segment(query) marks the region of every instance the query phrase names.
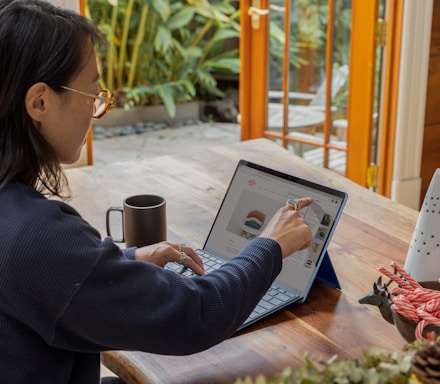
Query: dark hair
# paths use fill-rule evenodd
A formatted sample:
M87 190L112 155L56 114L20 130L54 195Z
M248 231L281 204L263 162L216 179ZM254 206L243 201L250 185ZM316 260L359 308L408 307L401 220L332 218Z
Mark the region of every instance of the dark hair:
M68 184L54 150L34 126L25 108L25 99L28 89L37 82L43 82L55 90L71 81L82 70L87 52L84 52L87 41L91 42L93 46L104 41L100 32L84 17L72 11L57 7L44 0L0 0L0 80L0 189L11 181L19 181L44 193L59 196Z

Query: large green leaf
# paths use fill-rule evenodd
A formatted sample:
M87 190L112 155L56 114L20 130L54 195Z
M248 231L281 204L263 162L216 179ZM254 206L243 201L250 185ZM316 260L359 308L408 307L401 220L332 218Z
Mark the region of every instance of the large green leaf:
M222 59L212 60L207 60L204 64L204 66L216 71L220 71L224 72L224 71L236 73L238 74L240 71L240 60L237 58L220 58Z
M197 68L195 71L195 74L198 80L198 82L201 88L205 90L209 90L216 93L220 90L217 89L217 82L216 80L210 72L201 68Z
M195 11L193 7L186 7L181 9L177 12L172 15L168 20L166 24L166 27L171 31L182 28L188 25L192 20L194 16Z
M194 5L196 8L196 12L205 17L209 19L214 19L220 22L228 22L229 19L227 15L218 10L209 1L205 0L188 0L188 3Z
M220 12L226 15L229 15L235 12L236 10L235 6L229 1L219 0L221 1L209 1L210 6Z
M174 101L172 89L167 87L161 87L159 90L159 94L170 117L174 118L176 113L176 105Z
M171 11L170 12L169 0L150 0L152 8L159 14L164 21L168 19L170 15Z
M172 47L172 43L173 39L170 31L163 26L158 26L156 36L154 40L154 49L158 52L160 52L164 54Z
M197 58L201 57L203 53L202 48L194 46L193 46L186 48L186 55L189 59L189 57L193 58Z
M182 83L188 93L192 96L196 96L196 90L192 82L187 79L185 80L183 80Z
M240 33L238 31L229 29L222 29L217 33L215 37L215 41L219 41L234 38L238 38L240 37Z
M207 9L201 8L197 8L196 11L198 13L202 16L203 16L209 19L213 19L219 22L222 22L227 23L229 20L228 16L225 15L213 8L209 10Z

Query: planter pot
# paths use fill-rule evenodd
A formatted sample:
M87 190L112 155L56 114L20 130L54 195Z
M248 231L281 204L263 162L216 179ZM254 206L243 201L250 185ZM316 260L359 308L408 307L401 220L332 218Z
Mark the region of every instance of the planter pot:
M192 101L190 102L176 105L176 114L174 118L171 118L163 105L151 106L135 107L125 111L123 108L115 108L110 110L103 118L96 121L94 125L97 126L101 126L105 128L125 125L130 124L135 124L141 122L163 123L170 125L181 123L192 120L195 121L200 121L200 101Z

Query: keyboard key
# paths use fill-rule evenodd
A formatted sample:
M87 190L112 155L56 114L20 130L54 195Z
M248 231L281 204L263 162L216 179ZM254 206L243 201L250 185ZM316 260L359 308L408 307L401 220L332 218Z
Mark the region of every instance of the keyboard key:
M282 303L282 301L276 298L274 298L270 300L270 304L274 305L274 306L278 305Z
M275 297L280 300L282 301L286 301L290 299L290 297L282 293L278 293ZM293 297L293 295L290 296Z
M271 302L264 301L260 301L258 305L262 307L267 310L269 310L273 308L273 304L269 303Z

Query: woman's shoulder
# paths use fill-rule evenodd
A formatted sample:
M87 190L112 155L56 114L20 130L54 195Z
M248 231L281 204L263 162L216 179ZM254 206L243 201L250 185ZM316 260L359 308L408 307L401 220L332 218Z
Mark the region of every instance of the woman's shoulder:
M15 237L26 233L26 237L30 242L34 236L44 239L56 236L70 237L80 233L95 238L100 238L99 233L87 223L83 219L75 209L63 201L54 199L49 199L34 189L21 183L10 183L0 191L0 228L4 233L6 229Z
M6 210L11 212L16 216L21 213L31 215L40 215L42 211L44 213L42 219L47 216L49 212L60 210L70 213L77 214L77 212L68 204L60 200L48 198L38 191L31 187L18 182L11 182L1 189L0 190L0 206ZM6 215L6 211L2 213Z
M26 260L29 255L38 260L54 261L64 257L68 258L74 255L90 254L91 250L96 250L98 258L100 253L101 237L98 231L92 227L76 212L74 208L59 200L48 199L37 191L27 186L11 184L0 191L0 243L5 244L0 254L7 253L14 254L16 258Z

